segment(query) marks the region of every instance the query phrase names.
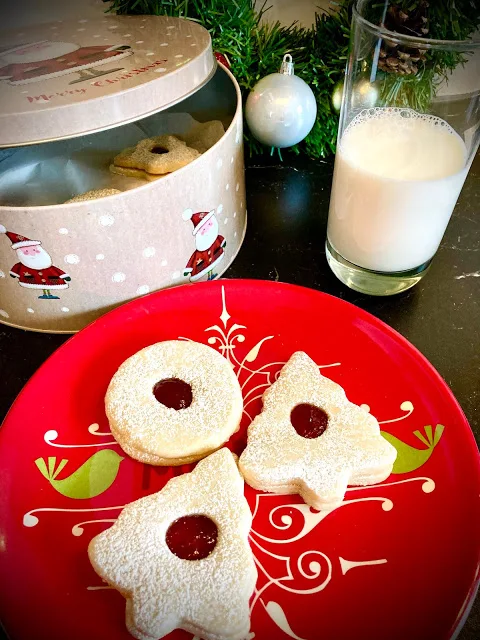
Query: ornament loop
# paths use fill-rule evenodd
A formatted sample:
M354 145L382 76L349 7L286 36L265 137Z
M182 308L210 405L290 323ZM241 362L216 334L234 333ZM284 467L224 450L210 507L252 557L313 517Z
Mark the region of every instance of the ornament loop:
M294 75L294 63L291 54L285 54L283 58L282 64L280 68L279 73L286 75Z

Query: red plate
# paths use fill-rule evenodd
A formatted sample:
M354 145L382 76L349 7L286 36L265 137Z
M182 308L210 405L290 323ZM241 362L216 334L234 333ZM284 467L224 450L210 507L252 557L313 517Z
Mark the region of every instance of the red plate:
M450 638L459 626L478 585L480 545L479 472L478 451L464 415L444 382L419 352L394 331L370 315L338 299L300 287L264 282L228 280L166 290L135 301L102 317L59 349L28 383L11 410L0 433L0 616L12 639L86 640L129 639L124 623L124 600L116 591L107 589L89 564L86 551L89 540L112 523L124 504L160 489L173 476L190 468L155 468L115 455L122 452L109 434L102 402L109 380L122 361L141 348L158 341L183 337L210 344L232 362L244 391L245 411L243 427L230 444L238 454L245 444L247 424L260 408L259 398L294 350L304 350L319 364L323 373L342 385L353 402L366 405L381 422L384 432L397 437L398 465L386 483L367 488L350 488L341 507L330 513L312 511L296 497L262 494L245 487L254 516L250 540L260 574L252 604L252 639L268 640L272 638L402 640ZM170 638L187 639L191 635L177 630ZM90 485L83 480L90 471Z

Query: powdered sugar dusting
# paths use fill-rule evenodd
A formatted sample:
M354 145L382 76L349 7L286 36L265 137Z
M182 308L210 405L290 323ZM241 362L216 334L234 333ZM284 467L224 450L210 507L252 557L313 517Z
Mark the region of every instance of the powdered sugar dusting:
M106 395L106 410L112 433L121 446L125 444L130 455L135 458L135 452L161 458L178 458L207 453L219 447L239 428L243 405L241 391L236 377L227 360L216 351L205 345L188 341L166 341L147 347L124 362L112 379ZM193 402L188 408L177 411L166 407L157 401L153 394L153 386L162 379L179 378L192 386Z
M248 541L252 518L248 505L243 495L243 482L231 453L226 449L222 449L199 463L193 472L171 479L160 492L127 505L113 526L93 539L89 547L89 554L93 567L101 577L123 593L134 593L133 597L127 599L127 625L136 637L162 637L178 627L203 637L240 639L246 637L250 628L249 600L254 588L257 574ZM216 523L219 531L218 542L211 554L205 558L194 562L180 559L169 550L165 540L166 532L171 523L184 515L204 514Z
M247 482L256 488L279 493L299 493L310 506L324 509L336 507L342 501L348 484L366 485L382 481L390 474L397 452L380 434L380 428L375 418L353 403L349 402L342 387L320 374L315 363L304 352L296 352L283 368L278 380L263 395L264 410L251 424L248 431L248 445L240 459L240 468ZM318 439L306 439L297 434L289 419L293 407L303 403L311 404L324 410L329 418L327 429Z

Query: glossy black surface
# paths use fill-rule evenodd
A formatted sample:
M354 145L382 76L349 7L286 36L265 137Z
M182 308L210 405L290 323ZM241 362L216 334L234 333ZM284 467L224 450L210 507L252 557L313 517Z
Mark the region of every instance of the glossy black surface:
M318 289L349 301L377 316L410 340L435 366L455 394L469 421L478 443L480 439L480 218L480 156L477 155L440 248L429 272L421 283L404 294L388 298L373 298L352 291L340 283L330 271L325 258L324 245L333 163L314 162L301 158L287 159L282 166L273 161L251 162L247 169L247 184L248 228L245 242L235 262L223 277L279 280ZM12 329L0 325L0 420L25 383L38 367L68 336L41 334ZM460 636L459 640L477 640L480 636L480 604L478 598Z

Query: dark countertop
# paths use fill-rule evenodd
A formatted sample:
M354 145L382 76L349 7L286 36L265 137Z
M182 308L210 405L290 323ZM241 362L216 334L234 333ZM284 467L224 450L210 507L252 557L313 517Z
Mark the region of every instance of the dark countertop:
M249 218L246 240L234 264L224 277L279 280L318 289L349 301L377 316L411 341L434 365L449 385L462 407L479 443L480 439L480 314L480 219L478 212L480 201L480 155L477 155L438 253L429 272L421 283L403 294L387 298L373 298L352 291L340 283L331 272L325 258L324 243L333 163L312 162L302 158L287 158L282 166L270 160L262 163L250 162L247 171L247 199ZM0 330L0 369L3 373L0 386L0 420L4 417L9 407L26 382L39 366L68 336L27 332L2 326ZM480 636L480 602L478 598L458 640L477 640Z

